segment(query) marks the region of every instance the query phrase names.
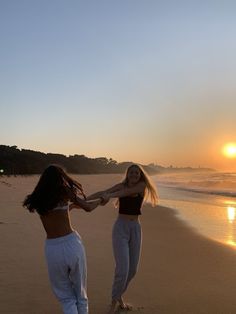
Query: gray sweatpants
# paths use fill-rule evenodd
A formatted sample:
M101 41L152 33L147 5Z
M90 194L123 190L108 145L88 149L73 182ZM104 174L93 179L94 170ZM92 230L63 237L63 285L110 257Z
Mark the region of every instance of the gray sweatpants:
M53 291L56 296L62 305L64 314L88 314L88 302L86 290L86 280L87 276L85 251L80 237L77 232L73 232L68 235L52 239L47 239L45 243L45 252L48 268L49 276Z
M136 273L137 271L139 260L141 248L142 236L141 226L139 221L133 220L127 220L123 218L119 217L116 221L114 225L112 235L113 249L116 266L115 267L115 274L112 289L112 300L119 300L127 288L129 283Z

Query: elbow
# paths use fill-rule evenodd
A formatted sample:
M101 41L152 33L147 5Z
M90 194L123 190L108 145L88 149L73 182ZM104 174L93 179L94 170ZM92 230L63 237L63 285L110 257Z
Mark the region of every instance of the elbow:
M83 209L87 212L91 212L92 210L92 208L88 206L87 206Z

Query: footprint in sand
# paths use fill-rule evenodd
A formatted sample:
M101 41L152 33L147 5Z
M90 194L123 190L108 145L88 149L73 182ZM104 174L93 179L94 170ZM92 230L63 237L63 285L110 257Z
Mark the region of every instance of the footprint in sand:
M9 183L4 181L0 181L0 183L4 184L10 187L13 185Z

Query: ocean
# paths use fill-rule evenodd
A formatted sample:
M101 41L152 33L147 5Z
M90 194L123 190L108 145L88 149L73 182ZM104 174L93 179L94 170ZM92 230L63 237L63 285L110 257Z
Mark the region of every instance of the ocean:
M165 174L154 176L153 178L157 186L160 198L160 205L175 209L180 219L182 219L198 232L209 238L222 243L236 247L236 173L222 172L206 172L192 173L185 173Z

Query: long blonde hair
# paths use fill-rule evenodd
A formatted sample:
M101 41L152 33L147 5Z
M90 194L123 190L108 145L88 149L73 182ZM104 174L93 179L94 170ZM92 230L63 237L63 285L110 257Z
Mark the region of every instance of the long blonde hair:
M122 183L125 185L128 185L128 173L130 170L130 169L134 167L139 169L140 173L140 178L139 182L141 181L145 182L146 186L144 193L144 200L149 202L154 206L158 204L159 197L158 196L157 189L155 185L152 181L148 174L146 172L141 165L136 164L132 164L127 168L125 177Z

